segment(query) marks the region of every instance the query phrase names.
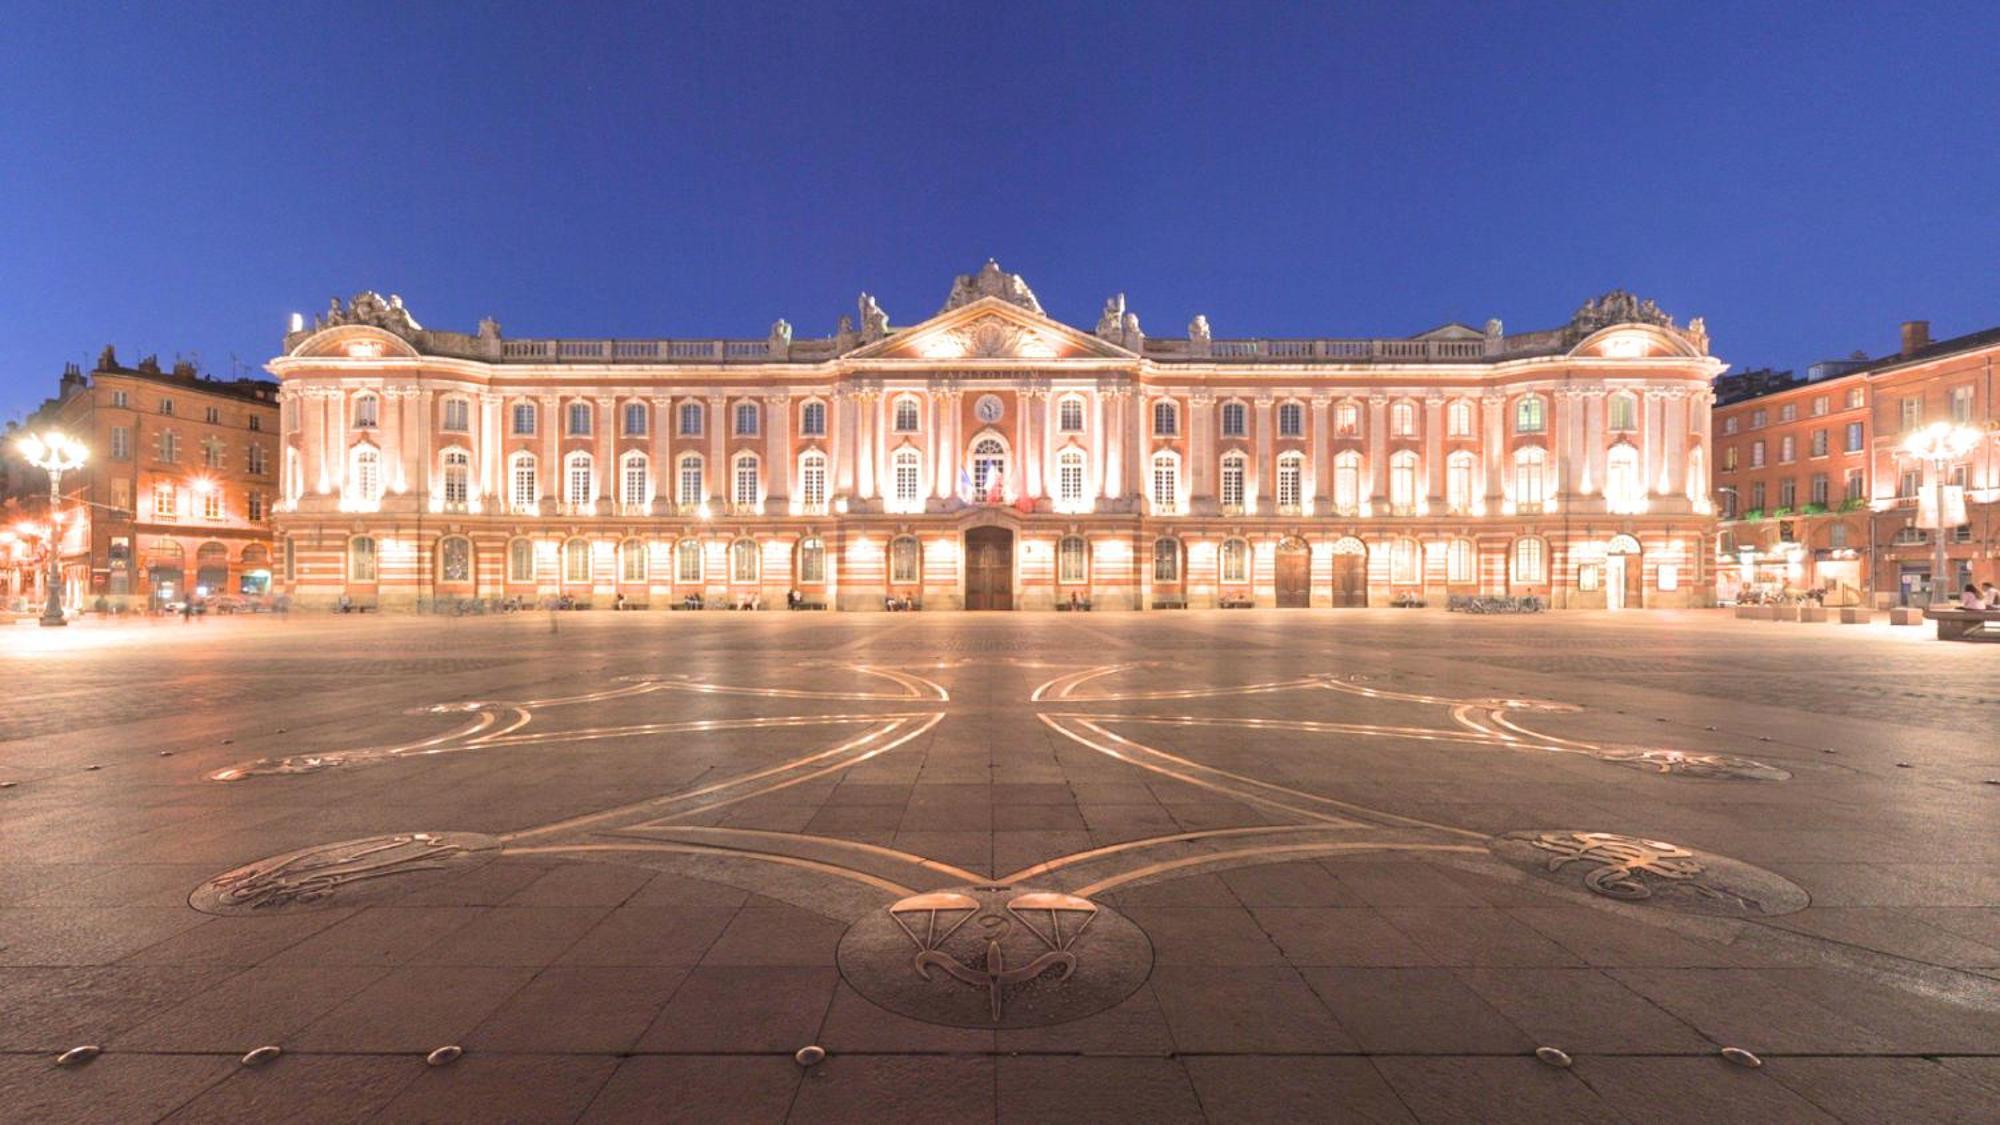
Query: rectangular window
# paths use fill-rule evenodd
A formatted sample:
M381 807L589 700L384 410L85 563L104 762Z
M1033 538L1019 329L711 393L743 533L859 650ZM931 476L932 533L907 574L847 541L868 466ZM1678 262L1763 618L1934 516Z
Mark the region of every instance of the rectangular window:
M520 436L533 435L536 429L536 407L531 403L516 403L512 409L512 433Z
M1864 423L1856 421L1848 423L1845 428L1845 438L1844 447L1845 451L1850 453L1862 451L1863 446Z
M159 439L160 460L171 463L177 463L179 459L179 452L177 434L170 430L161 432Z
M623 476L622 502L629 510L646 504L647 478L647 463L643 460L635 457L625 461Z
M1751 443L1750 451L1750 468L1762 467L1765 463L1766 446L1762 440L1758 440Z
M1918 496L1921 486L1922 475L1920 470L1905 470L1900 475L1899 479L1898 498L1914 498Z
M1963 424L1971 422L1973 415L1974 388L1971 384L1952 388L1949 392L1949 407L1951 420L1955 423Z
M1779 485L1779 507L1787 509L1796 508L1796 481L1791 478L1784 478Z
M578 402L569 404L567 430L570 435L588 435L592 433L592 408L590 404Z
M262 446L253 445L248 448L246 464L248 472L257 475L264 475L268 470L266 452Z
M1174 401L1163 399L1155 403L1153 413L1155 436L1178 436L1178 414Z
M1847 500L1861 500L1865 494L1865 480L1862 470L1856 469L1848 472L1846 479L1846 488L1845 495Z
M1828 503L1830 488L1830 479L1826 473L1817 473L1811 478L1809 494L1809 503L1824 505Z
M464 399L453 398L444 400L443 406L442 429L448 432L467 432L469 428L469 402Z
M1071 456L1063 458L1059 466L1059 494L1062 501L1066 506L1074 506L1082 503L1084 496L1084 460L1080 457Z
M824 459L816 455L805 460L801 472L802 496L805 507L810 511L817 512L823 510L826 499L826 472Z
M1780 406L1779 417L1781 422L1786 422L1795 421L1797 414L1796 407L1796 403L1788 403Z
M155 484L153 492L153 511L156 519L169 520L176 518L176 492L172 484L163 482Z
M1829 410L1829 401L1827 396L1822 395L1814 398L1811 404L1811 414L1816 417L1826 415Z
M203 464L207 467L218 468L222 466L224 448L222 442L210 436L201 442Z
M131 430L127 427L112 427L111 457L117 460L129 460L131 456Z
M207 423L214 424L220 424L221 421L219 408L212 406L204 408L204 418Z
M209 520L220 520L224 518L222 493L220 488L211 487L201 494L203 499L203 518Z
M1723 428L1724 435L1732 435L1738 432L1738 421L1737 417L1732 415L1724 419Z
M246 495L246 518L253 522L261 521L265 518L264 501L262 495L254 492Z
M1760 408L1752 411L1750 422L1751 428L1756 429L1762 428L1766 425L1767 417L1767 413L1765 409Z
M538 504L536 466L532 459L523 458L514 462L511 477L512 505L517 512L532 513Z
M1766 484L1762 481L1752 482L1750 505L1752 509L1762 511L1766 506Z
M734 503L740 506L754 506L758 499L758 461L751 457L744 457L736 461Z
M1829 449L1828 432L1822 429L1812 431L1810 439L1810 454L1814 457L1822 457L1828 454Z
M1225 459L1221 467L1221 502L1223 506L1235 508L1243 506L1245 490L1245 464L1240 458L1233 457Z
M125 408L129 405L128 393L123 390L114 390L112 393L112 406L119 408Z
M1920 428L1922 416L1922 401L1920 397L1904 397L1900 403L1900 431L1910 432Z
M700 403L690 402L681 405L679 412L679 433L685 436L700 435L703 431L703 408Z
M1780 463L1792 463L1795 459L1795 435L1787 434L1780 437L1779 452Z
M1072 397L1062 400L1059 406L1059 431L1066 433L1075 433L1082 432L1084 428L1084 412L1082 399Z
M1864 393L1862 388L1857 386L1849 389L1845 396L1845 409L1859 409L1864 403Z
M701 503L705 498L703 491L703 467L700 458L690 457L682 460L680 464L678 502L683 505L693 505Z
M250 414L247 419L248 429L251 431L262 431L261 416L256 414Z
M911 455L898 455L894 463L893 493L899 505L906 509L918 502L920 465L917 456Z
M1278 407L1278 428L1280 437L1299 437L1303 435L1303 406L1298 403L1284 403Z
M1515 558L1515 578L1518 583L1538 584L1546 581L1546 563L1542 541L1534 538L1525 538L1516 541Z
M1247 435L1246 408L1244 404L1236 402L1222 404L1221 411L1221 432L1223 437L1242 437Z
M819 402L807 402L801 409L801 435L812 437L820 437L826 435L826 406Z
M623 414L624 422L624 434L631 436L644 436L648 430L648 421L646 405L642 403L627 403L624 408Z
M755 436L759 431L759 413L757 405L750 402L739 402L735 408L735 434L742 436ZM913 402L911 406L914 411Z

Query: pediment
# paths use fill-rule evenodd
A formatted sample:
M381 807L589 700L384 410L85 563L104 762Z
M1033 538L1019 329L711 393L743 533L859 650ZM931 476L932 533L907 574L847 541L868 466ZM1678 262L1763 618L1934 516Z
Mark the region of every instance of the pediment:
M988 296L942 312L937 316L849 353L849 358L938 361L990 361L1098 358L1131 359L1135 354L1119 346L998 297Z

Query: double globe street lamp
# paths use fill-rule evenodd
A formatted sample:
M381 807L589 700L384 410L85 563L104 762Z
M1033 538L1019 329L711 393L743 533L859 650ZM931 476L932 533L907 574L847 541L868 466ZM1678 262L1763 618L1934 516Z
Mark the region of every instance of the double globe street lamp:
M1945 536L1947 530L1946 479L1950 467L1968 456L1978 445L1984 435L1976 427L1946 422L1937 422L1916 431L1904 440L1901 452L1930 466L1933 474L1935 525L1933 530L1934 556L1930 605L1949 604L1956 578L1945 573L1948 565ZM1940 603L1939 590L1944 590L1944 602Z
M81 467L87 459L87 450L81 443L57 431L51 431L40 435L30 434L18 440L17 447L27 462L48 472L50 484L50 511L48 545L47 599L40 621L41 626L63 626L67 624L62 607L59 521L61 500L60 483L63 474Z

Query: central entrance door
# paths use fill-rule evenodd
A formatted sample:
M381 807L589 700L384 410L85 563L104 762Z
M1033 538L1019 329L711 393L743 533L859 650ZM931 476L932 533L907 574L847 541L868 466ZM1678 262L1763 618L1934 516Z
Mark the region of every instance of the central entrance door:
M1358 539L1344 538L1335 544L1332 551L1332 580L1331 600L1334 607L1367 607L1367 559L1366 548Z
M1310 606L1310 551L1306 543L1296 538L1283 540L1278 546L1275 561L1275 604L1281 608L1302 608Z
M1012 610L1011 584L1012 570L1013 532L996 526L971 529L965 535L966 579L966 610Z

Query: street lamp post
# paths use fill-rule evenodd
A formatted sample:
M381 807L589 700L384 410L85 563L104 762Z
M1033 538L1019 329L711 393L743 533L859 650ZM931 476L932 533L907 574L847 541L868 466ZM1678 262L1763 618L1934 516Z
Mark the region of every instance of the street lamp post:
M41 435L28 435L18 441L18 448L28 462L46 471L50 480L49 559L46 603L39 624L46 626L66 626L61 597L60 535L60 481L64 473L82 467L88 452L82 444L56 431Z
M1982 435L1979 430L1969 426L1938 422L1917 431L1904 440L1903 452L1928 464L1933 471L1935 513L1933 573L1930 606L1937 606L1940 586L1946 587L1949 597L1949 587L1945 572L1948 564L1944 535L1946 528L1945 477L1949 467L1969 454L1977 445Z

